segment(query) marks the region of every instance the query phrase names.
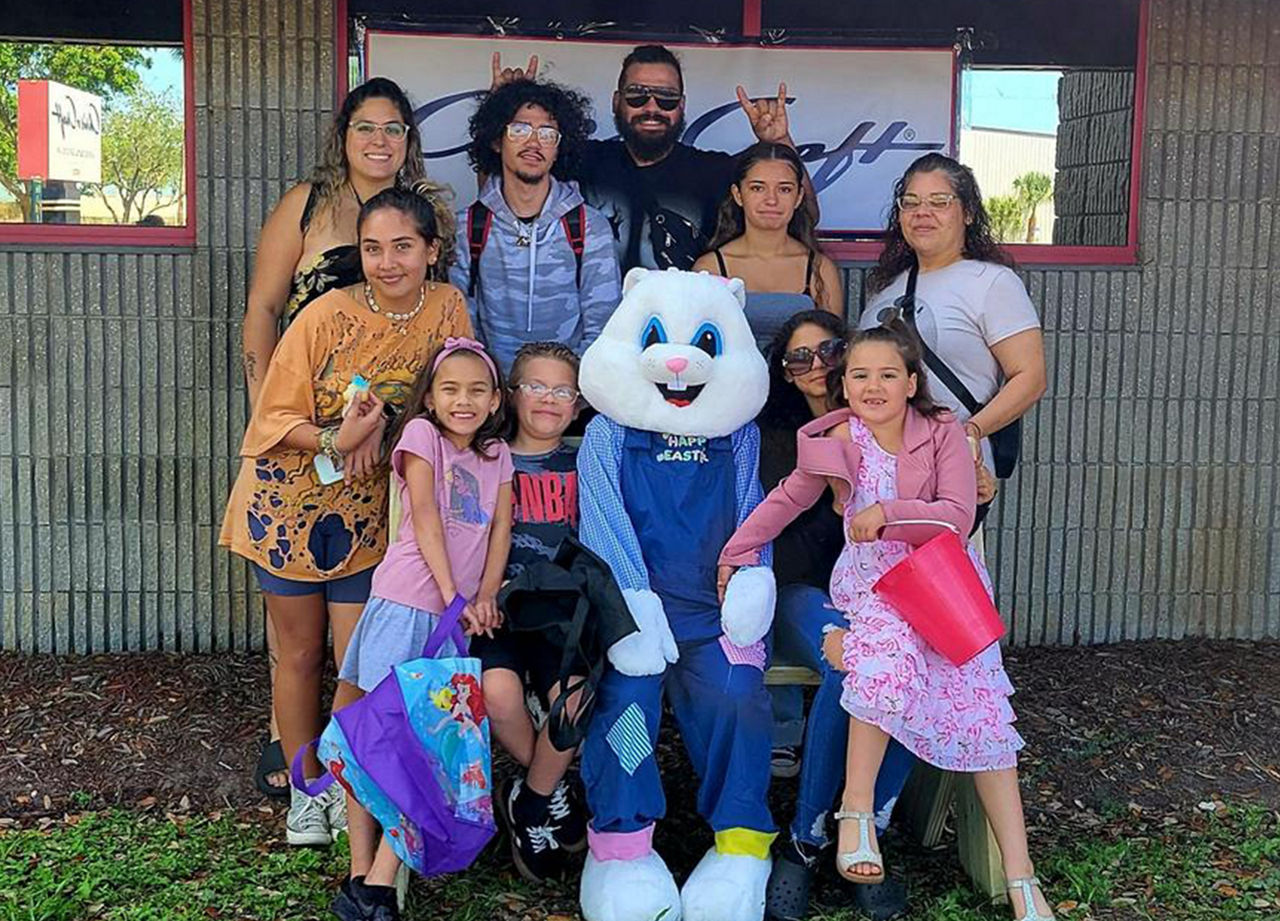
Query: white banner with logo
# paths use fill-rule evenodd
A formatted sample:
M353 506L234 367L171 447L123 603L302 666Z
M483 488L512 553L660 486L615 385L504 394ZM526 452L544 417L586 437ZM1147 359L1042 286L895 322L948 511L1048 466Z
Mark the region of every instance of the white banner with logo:
M699 148L735 152L756 140L734 93L740 83L752 98L777 95L780 81L786 83L790 129L820 197L823 229L830 232L883 230L893 182L917 156L930 151L954 152L954 59L952 49L863 49L701 45L671 46L681 59L685 77L687 127L683 140ZM511 38L371 32L367 36L366 75L391 77L409 93L421 131L428 173L454 186L460 207L472 198L477 184L465 158L467 120L490 80L491 53L500 51L504 66L524 66L531 54L539 57L538 77L580 89L594 101L597 138L615 137L611 102L622 60L635 42L566 40L550 41Z

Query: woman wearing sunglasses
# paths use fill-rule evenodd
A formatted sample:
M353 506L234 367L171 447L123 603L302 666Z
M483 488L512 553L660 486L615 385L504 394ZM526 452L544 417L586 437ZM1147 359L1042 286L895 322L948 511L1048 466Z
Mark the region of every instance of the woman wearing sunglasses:
M796 809L787 837L779 846L767 894L766 913L770 919L796 919L808 917L809 896L821 851L829 844L827 819L843 786L848 720L840 704L843 674L831 668L822 655L822 640L829 628L846 626L843 615L830 603L828 588L835 563L844 546L841 518L834 509L834 495L829 489L825 497L788 526L774 543L774 568L778 589L772 644L773 660L809 667L822 676L804 728L804 756L800 763ZM796 468L797 429L828 411L827 373L843 365L846 330L843 320L826 311L810 309L784 320L766 351L771 382L768 400L757 421L762 437L760 473L766 492ZM888 815L915 759L895 742L887 752L877 780L875 802L878 826L883 831ZM855 898L862 911L875 920L887 918L905 909L905 888L895 879L880 884L855 886ZM802 712L802 699L794 706L797 722ZM775 695L775 719L783 702Z
M698 259L693 268L745 280L747 291L746 316L763 350L786 319L801 311L817 308L842 317L845 303L839 269L818 249L812 212L802 206L806 171L795 149L781 143L759 142L746 149L736 158L732 183L720 206L717 228L708 252Z
M1003 436L998 467L990 437L1022 417L1045 393L1046 373L1041 323L1021 279L1012 271L1013 262L994 241L974 173L950 157L932 152L915 160L897 183L882 252L867 281L869 304L858 325L865 330L898 315L915 327L922 341L954 376L944 380L930 361L929 390L935 399L955 412L975 446L979 481L979 522L989 506L989 469L1007 477L1016 459L1016 439L1011 448ZM914 297L904 297L914 278Z
M453 219L439 186L427 182L422 166L421 145L409 100L397 84L385 78L375 78L350 91L336 115L320 158L309 180L293 186L276 205L259 234L243 327L243 361L251 410L255 404L280 335L281 317L290 322L300 310L327 291L360 283L364 280L357 240L357 218L362 204L388 187L414 188L432 198L442 249L428 276L432 280L446 280L453 247ZM274 718L269 740L264 742L255 776L258 789L268 796L288 800L290 792ZM268 618L266 638L273 671L276 658L275 630Z

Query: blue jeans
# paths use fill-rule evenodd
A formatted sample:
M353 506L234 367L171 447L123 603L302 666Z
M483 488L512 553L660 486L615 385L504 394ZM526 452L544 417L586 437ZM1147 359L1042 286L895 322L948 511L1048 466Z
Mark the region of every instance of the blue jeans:
M829 624L847 628L846 617L832 606L825 591L803 583L779 586L772 638L773 657L776 661L805 666L819 673L822 679L808 715L795 816L790 826L793 839L820 846L827 844L826 821L844 784L849 716L840 703L844 673L831 668L822 653L823 627ZM915 762L915 756L891 738L876 781L874 802L877 829L886 829L891 812Z

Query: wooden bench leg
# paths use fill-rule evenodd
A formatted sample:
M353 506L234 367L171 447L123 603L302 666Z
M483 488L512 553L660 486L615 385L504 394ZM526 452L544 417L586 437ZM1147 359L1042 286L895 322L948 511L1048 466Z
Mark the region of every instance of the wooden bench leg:
M971 774L957 775L955 806L956 810L959 857L962 865L977 889L998 904L1007 901L1006 881L1003 873L1001 855L994 833L983 809Z
M905 821L914 839L926 847L935 847L941 842L951 807L955 807L958 848L961 863L976 889L996 902L1007 901L1007 896L999 849L976 792L971 774L950 773L919 761L915 767L901 795L897 808L900 818Z

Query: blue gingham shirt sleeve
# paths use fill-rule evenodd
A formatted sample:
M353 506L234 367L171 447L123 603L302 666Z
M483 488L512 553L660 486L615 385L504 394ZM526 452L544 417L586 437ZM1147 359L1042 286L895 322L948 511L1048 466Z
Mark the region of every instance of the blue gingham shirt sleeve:
M577 458L579 497L579 536L584 545L596 553L608 564L619 587L625 590L646 590L650 588L647 571L638 540L625 508L620 489L620 473L624 432L622 426L603 416L598 416L588 424Z
M737 513L737 526L740 527L750 514L763 501L763 491L758 474L761 439L758 427L753 423L749 423L733 433L732 438L734 460ZM761 546L758 565L768 567L772 566L772 543Z

